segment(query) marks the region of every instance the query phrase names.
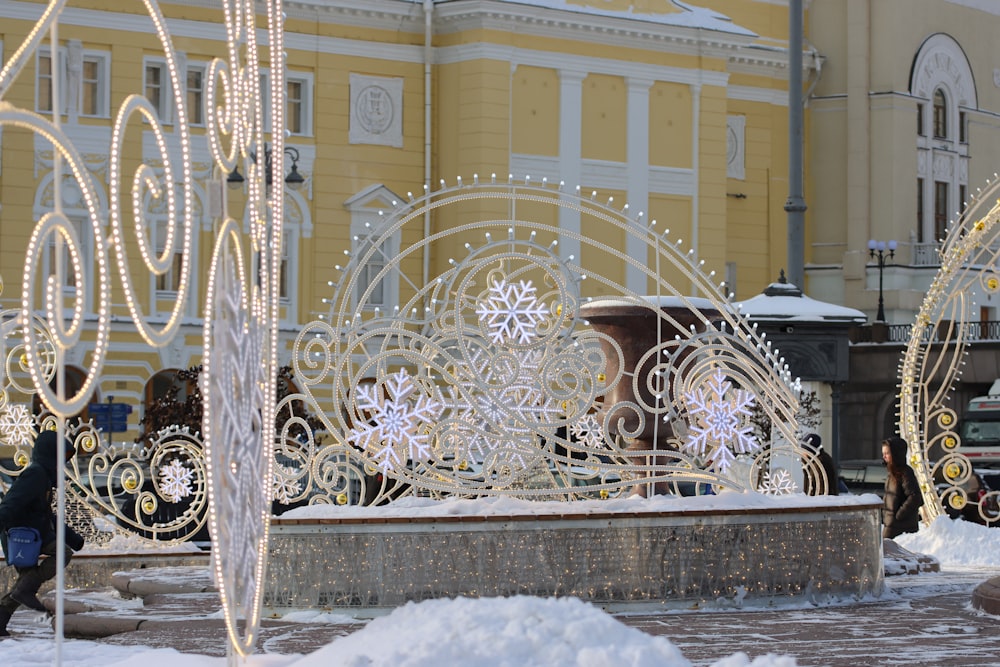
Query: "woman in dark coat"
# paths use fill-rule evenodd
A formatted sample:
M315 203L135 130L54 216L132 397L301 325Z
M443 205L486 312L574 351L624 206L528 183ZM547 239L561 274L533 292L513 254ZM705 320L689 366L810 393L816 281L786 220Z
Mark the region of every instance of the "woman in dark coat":
M890 437L882 442L883 460L888 470L885 486L883 516L883 537L890 539L904 533L916 533L919 527L919 509L923 504L923 498L914 472L906 461L908 446L904 439L897 437Z
M52 511L53 489L58 485L58 475L63 474L63 464L76 453L71 441L63 440L63 455L57 458L58 435L53 431L45 430L37 437L33 448L31 464L15 479L0 505L0 534L4 539L3 547L6 551L6 529L16 527L32 527L39 531L42 543L41 553L48 556L32 567L17 567L18 577L11 591L0 599L0 636L8 636L6 627L13 612L21 605L40 611L46 610L36 595L41 585L56 575L57 563L55 556L57 547L56 518ZM83 548L84 539L67 525L65 531L65 562L68 563L73 552Z

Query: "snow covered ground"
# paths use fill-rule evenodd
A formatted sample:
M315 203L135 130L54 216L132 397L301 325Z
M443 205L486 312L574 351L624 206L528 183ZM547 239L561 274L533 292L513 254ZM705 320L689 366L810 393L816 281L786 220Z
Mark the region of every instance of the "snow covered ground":
M254 655L244 662L249 667L354 667L388 665L395 667L548 667L555 665L602 667L611 663L625 667L683 667L693 663L667 638L636 629L596 607L573 598L553 599L517 597L513 598L434 600L409 604L373 621L354 633L338 639L308 655ZM956 581L963 585L1000 575L1000 530L940 518L916 534L900 536L896 541L907 550L937 556L945 573L894 578L884 597L905 606L918 604L922 597L950 587ZM74 667L110 667L141 664L145 667L224 667L226 659L180 653L172 649L109 645L90 641L66 640L62 646L62 664ZM0 640L0 665L53 665L55 643L50 635ZM809 657L807 641L784 644L795 651L793 655L780 655L782 644L776 644L774 652L763 656L756 646L753 661L742 650L715 662L713 667L792 667ZM687 634L697 640L700 625L713 612L698 612ZM807 604L799 603L799 617L822 612ZM850 619L849 608L839 607L835 612ZM706 623L704 641L713 640ZM333 616L331 622L342 622L344 618ZM729 611L736 614L760 613Z

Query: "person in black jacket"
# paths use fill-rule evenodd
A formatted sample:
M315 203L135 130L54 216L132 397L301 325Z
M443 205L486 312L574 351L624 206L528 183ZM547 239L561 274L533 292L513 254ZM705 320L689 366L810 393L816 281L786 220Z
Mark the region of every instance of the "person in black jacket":
M890 539L904 533L916 533L919 527L919 509L923 504L923 497L914 472L906 461L908 446L904 439L897 437L889 437L882 444L883 462L887 465L888 472L885 485L883 515L883 537Z
M0 636L8 636L7 625L14 611L21 605L37 611L46 611L45 607L37 597L37 593L42 584L56 575L57 563L55 556L57 547L56 518L52 510L52 496L65 463L76 453L70 440L63 440L63 451L57 455L58 435L53 431L45 430L35 440L30 465L15 479L0 505L0 535L5 540L3 545L6 554L6 529L25 526L38 529L42 542L41 553L46 556L34 567L17 567L18 577L12 589L0 601ZM83 548L84 538L67 525L65 531L65 562L68 563L73 552Z

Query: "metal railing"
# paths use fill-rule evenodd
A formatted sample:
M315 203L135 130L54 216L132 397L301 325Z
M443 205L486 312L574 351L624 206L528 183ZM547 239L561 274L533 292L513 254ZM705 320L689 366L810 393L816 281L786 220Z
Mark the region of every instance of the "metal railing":
M905 344L909 342L913 324L899 324L889 325L876 322L871 324L854 328L850 333L850 339L852 343L882 343ZM964 340L972 342L991 342L1000 341L1000 321L980 321L978 322L968 322L961 325L964 329ZM949 323L943 320L936 329L925 329L921 343L933 342L942 340L947 336ZM957 332L952 331L952 338L957 337Z

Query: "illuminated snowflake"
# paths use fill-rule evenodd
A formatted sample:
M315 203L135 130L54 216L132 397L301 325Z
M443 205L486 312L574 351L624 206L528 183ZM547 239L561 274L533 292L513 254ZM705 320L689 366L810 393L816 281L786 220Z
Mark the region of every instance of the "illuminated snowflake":
M598 448L603 446L605 441L603 430L600 421L592 414L588 414L570 427L570 433L576 440L581 442L586 446L592 448Z
M191 484L194 477L194 473L175 458L168 465L160 468L158 489L161 496L173 502L178 502L192 494Z
M498 466L510 471L512 477L529 467L539 455L536 433L561 417L561 405L542 385L542 368L545 358L544 350L522 350L490 357L478 349L468 361L456 364L456 375L462 379L457 386L449 388L448 408L457 416L443 431L441 442L458 457L479 462L496 461Z
M708 381L708 392L702 387L683 396L687 404L691 423L689 436L683 445L684 449L698 456L707 455L719 470L726 471L734 459L734 454L744 454L759 449L760 445L752 433L752 425L749 420L754 403L754 395L746 391L732 388L732 383L727 380L721 369L717 369Z
M515 340L521 344L528 344L536 335L536 326L550 315L548 306L539 302L535 294L536 289L530 281L519 281L517 285L495 280L489 290L489 295L485 302L480 304L476 311L480 320L489 330L489 337L492 342L502 344Z
M790 473L786 469L780 468L772 472L765 473L759 489L760 493L771 495L784 495L794 493L799 489L792 478Z
M302 489L300 481L298 477L300 471L298 469L274 465L273 483L274 499L283 504L289 504L292 498L296 497L301 493Z
M418 395L411 406L409 399L418 390L405 369L386 378L385 387L390 395L388 399L383 397L381 389L375 385L358 385L356 392L357 409L372 413L370 423L360 423L358 427L351 429L351 437L373 456L382 470L387 472L404 463L404 454L413 460L427 460L430 455L430 445L427 434L419 432L424 425L432 423L440 417L444 405L423 394Z
M0 439L12 446L24 446L32 444L35 438L34 421L27 407L22 404L14 404L8 406L0 415Z

